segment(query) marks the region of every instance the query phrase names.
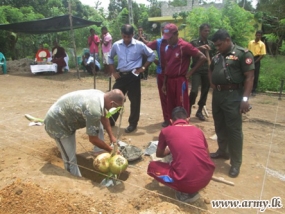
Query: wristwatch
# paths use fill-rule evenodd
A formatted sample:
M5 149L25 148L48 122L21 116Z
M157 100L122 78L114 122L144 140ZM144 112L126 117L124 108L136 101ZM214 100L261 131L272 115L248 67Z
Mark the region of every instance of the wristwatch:
M245 102L247 102L249 98L247 97L243 97L242 101Z
M146 69L143 65L142 69L145 70Z

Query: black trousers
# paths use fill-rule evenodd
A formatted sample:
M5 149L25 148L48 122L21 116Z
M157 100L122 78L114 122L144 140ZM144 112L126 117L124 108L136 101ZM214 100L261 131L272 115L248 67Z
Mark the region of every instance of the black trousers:
M260 61L259 61L255 63L254 78L253 87L252 92L256 92L257 86L258 88L258 84L260 69ZM260 57L258 56L257 56L253 58L255 59L253 60L255 60Z
M95 66L95 70L96 72L99 71L99 67L98 66L93 63L92 63L85 65L84 65L83 61L81 64L84 68L85 66L85 68L89 74L93 75L93 71L92 71L94 67L94 64Z
M120 89L123 93L125 96L126 92L130 101L130 112L129 121L128 119L129 124L136 127L138 123L140 115L141 94L141 83L140 76L136 76L130 72L127 74L122 74L120 75L121 77L117 79L114 85L113 84L113 89ZM115 114L110 118L110 122L111 126L114 126L115 122L118 118L119 114Z
M201 91L200 98L198 103L199 109L197 110L202 110L204 105L206 104L206 102L210 86L209 80L207 72L199 72L194 74L193 74L191 78L191 90L189 95L190 109L190 115L191 113L191 107L195 104L198 93L199 87L201 84Z

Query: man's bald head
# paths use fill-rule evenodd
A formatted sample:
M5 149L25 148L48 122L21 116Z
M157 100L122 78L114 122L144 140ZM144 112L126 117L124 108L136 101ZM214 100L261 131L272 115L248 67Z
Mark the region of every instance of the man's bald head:
M104 100L105 98L105 108L109 109L115 105L112 105L112 103L114 103L118 106L115 107L122 106L125 101L125 97L121 90L117 89L114 89L110 91L105 93Z
M116 102L123 103L125 101L125 97L121 90L117 89L114 89L106 93L108 97L112 100Z

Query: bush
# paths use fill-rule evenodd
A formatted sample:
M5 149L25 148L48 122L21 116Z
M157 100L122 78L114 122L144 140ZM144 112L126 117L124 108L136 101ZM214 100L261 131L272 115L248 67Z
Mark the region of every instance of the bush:
M259 80L258 91L264 92L267 91L279 91L280 89L280 84L282 79L285 80L285 56L280 55L276 57L269 56L265 56L261 61L260 75Z
M156 66L153 62L149 67L148 69L149 73L149 75L156 75Z
M281 47L279 48L280 54L285 55L285 42L283 42Z

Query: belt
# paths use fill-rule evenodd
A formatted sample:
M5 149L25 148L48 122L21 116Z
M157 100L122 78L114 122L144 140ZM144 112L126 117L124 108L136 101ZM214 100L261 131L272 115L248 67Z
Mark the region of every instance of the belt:
M232 90L235 90L240 88L242 86L239 84L226 84L224 85L216 85L216 89L219 91L230 90L228 91Z
M122 76L123 75L127 75L132 73L132 71L123 71L125 72L120 72L118 73Z

